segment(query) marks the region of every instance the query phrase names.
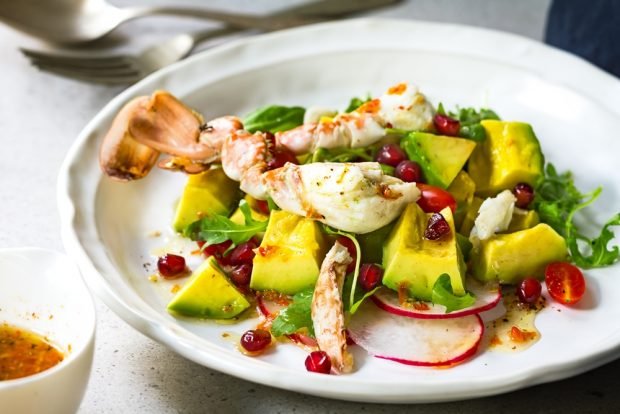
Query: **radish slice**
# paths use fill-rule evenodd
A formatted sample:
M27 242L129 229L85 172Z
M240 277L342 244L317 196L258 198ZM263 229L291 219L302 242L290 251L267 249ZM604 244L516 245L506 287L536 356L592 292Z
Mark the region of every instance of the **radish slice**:
M263 295L257 293L256 298L258 311L259 311L261 315L268 319L275 318L280 311L288 306L287 304L281 304L265 298Z
M376 357L390 360L404 364L422 366L440 366L457 364L474 355L483 336L484 326L481 319L478 315L470 315L458 318L440 319L424 319L404 317L383 311L371 302L364 302L352 317L348 326L348 330L353 340L370 354Z
M476 301L472 306L448 313L445 306L428 302L420 302L406 306L401 306L397 293L390 289L384 287L380 289L371 297L377 306L386 311L397 315L414 318L427 319L443 319L456 318L483 312L493 308L500 302L502 295L498 283L483 285L475 281L468 281L465 288L476 297Z

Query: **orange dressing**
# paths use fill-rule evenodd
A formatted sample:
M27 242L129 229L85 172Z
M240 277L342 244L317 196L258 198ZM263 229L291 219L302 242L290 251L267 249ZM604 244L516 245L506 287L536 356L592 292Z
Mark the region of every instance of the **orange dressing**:
M7 324L0 324L0 381L14 379L24 377L38 373L54 366L63 360L64 356L58 349L48 342L46 338L18 327L11 326Z

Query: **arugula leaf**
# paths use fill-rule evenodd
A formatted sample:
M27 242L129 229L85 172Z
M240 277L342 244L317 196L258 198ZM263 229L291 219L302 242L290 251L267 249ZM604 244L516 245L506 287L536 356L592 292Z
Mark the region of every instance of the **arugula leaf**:
M356 264L354 272L352 279L349 296L348 303L351 306L355 305L356 302L355 297L355 289L357 286L357 282L358 278L361 259L361 249L359 243L356 238L354 234L338 230L332 228L327 225L323 224L323 229L326 234L333 235L339 235L347 237L352 241L356 249ZM354 311L350 306L348 310L354 314L357 309L358 304ZM346 293L344 286L343 288L343 297ZM344 308L346 311L347 309L345 306Z
M305 108L301 107L290 107L274 105L261 108L247 115L243 122L245 130L253 133L257 131L270 132L272 133L289 130L303 124L303 120L305 112Z
M366 98L363 98L355 97L350 100L349 104L345 110L344 111L345 113L349 113L354 111L365 103L371 100L372 99L369 93Z
M458 106L456 111L446 111L444 108L442 103L440 103L437 109L437 113L443 115L447 115L459 121L461 125L459 133L459 136L479 142L486 140L486 133L480 122L483 120L490 119L499 120L500 118L495 111L487 108L482 108L477 111L474 107L460 108Z
M304 328L307 328L310 336L314 336L313 323L311 317L311 306L313 294L313 290L309 289L298 293L294 295L293 300L287 307L280 311L278 315L273 321L271 327L271 332L275 337L294 333Z
M468 292L462 296L458 296L453 293L450 276L445 273L440 275L433 286L431 297L433 303L445 306L447 313L472 306L476 301L475 296Z
M356 161L360 159L364 161L373 161L372 149L366 148L335 148L331 149L321 148L316 149L308 159L307 163L322 162L349 162Z
M364 291L357 283L353 289L353 277L346 277L343 287L343 306L344 310L348 309L351 314L355 313L364 300L373 295L381 286L378 286L370 291L368 292ZM344 294L346 292L350 292L352 289L354 292L354 300L352 303L350 296Z
M602 191L600 187L589 193L582 193L575 187L572 175L569 171L559 174L553 164L548 163L545 168L544 175L536 185L533 207L538 213L542 222L547 223L566 239L571 258L576 265L585 269L612 265L620 259L620 248L616 246L608 248L609 243L616 237L609 227L620 226L620 213L615 214L602 228L599 236L591 239L581 233L574 221L574 217L576 213L594 202L600 195Z
M245 224L241 225L232 221L227 217L220 215L214 215L206 216L192 223L183 231L183 235L193 240L204 240L206 245L217 244L230 240L236 245L247 241L255 235L266 230L268 221L262 221L254 220L251 215L250 207L245 200L241 200L239 207L245 218Z

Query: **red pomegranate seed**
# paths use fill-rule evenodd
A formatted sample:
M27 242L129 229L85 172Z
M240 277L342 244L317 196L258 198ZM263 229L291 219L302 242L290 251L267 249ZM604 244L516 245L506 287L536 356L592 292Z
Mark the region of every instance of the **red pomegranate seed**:
M253 268L252 264L246 264L242 264L234 267L230 274L230 279L236 286L241 287L247 287L250 283L252 270Z
M395 177L399 178L405 182L423 182L423 174L420 165L413 161L409 160L404 160L399 163L396 167L394 173Z
M438 240L444 236L450 233L451 230L449 225L443 216L439 213L433 213L431 217L429 218L426 230L425 229L424 237L429 240Z
M270 214L269 203L265 200L256 200L256 205L255 203L256 210L265 215L269 215Z
M367 292L370 291L376 287L381 283L383 275L383 269L379 266L375 264L364 263L360 267L359 279L359 283L363 290Z
M208 257L210 256L221 257L229 248L232 244L232 241L228 240L221 243L216 244L212 244L203 248L205 242L199 241L198 244L202 250L204 255Z
M520 302L525 303L531 304L536 302L540 296L542 287L540 282L534 278L526 278L517 286L517 296Z
M278 148L272 151L267 163L267 169L270 170L282 167L288 162L295 164L298 164L298 161L294 153L287 149L283 148Z
M331 360L327 353L323 351L312 351L308 356L305 361L306 369L310 372L329 374L331 371Z
M437 114L434 117L433 122L437 132L443 135L453 136L457 136L460 130L460 121L445 115Z
M183 276L187 273L186 262L184 257L179 255L171 254L167 254L158 258L157 267L159 272L164 278L171 279L177 278Z
M348 265L346 272L349 273L354 272L356 264L357 253L355 245L352 240L348 237L344 236L339 236L336 241L345 247L346 247L353 261Z
M393 143L389 144L386 144L381 147L376 154L375 159L377 162L395 167L401 162L407 159L406 153L402 150L398 144Z
M515 205L520 208L527 208L534 198L534 189L529 184L525 183L519 183L514 186L513 193L517 199Z
M235 247L232 251L229 256L229 261L231 265L251 264L255 254L254 250L257 246L254 240L251 239L247 242L242 243Z
M257 329L255 330L249 330L244 333L241 337L240 342L241 346L246 350L250 352L258 352L262 351L270 345L272 338L270 332L266 330L262 329Z

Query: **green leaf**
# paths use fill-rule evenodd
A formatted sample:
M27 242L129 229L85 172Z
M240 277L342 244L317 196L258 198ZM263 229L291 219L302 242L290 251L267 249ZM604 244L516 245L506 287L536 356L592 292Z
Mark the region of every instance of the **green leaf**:
M481 108L479 111L472 107L462 108L457 107L457 111L449 111L446 115L458 120L461 124L459 136L465 138L478 142L483 142L486 138L486 132L480 123L482 120L491 119L498 120L500 119L496 112L487 108ZM437 109L437 113L444 115L447 113L441 103Z
M311 317L311 306L313 294L313 290L309 289L295 294L291 303L287 307L280 311L278 315L273 321L271 327L271 332L275 337L294 333L302 329L306 328L311 336L314 336L313 323Z
M373 148L369 147L365 147L363 148L332 148L334 149L319 148L312 153L308 160L309 163L320 162L349 162L361 160L366 161L373 161Z
M593 203L600 195L602 191L600 187L589 193L582 193L576 188L571 172L565 172L560 175L552 164L548 163L545 168L544 175L536 185L533 207L538 213L542 222L547 223L566 239L571 258L576 265L585 269L608 266L618 261L620 257L620 250L618 246L608 247L615 236L610 227L620 225L620 213L615 214L602 228L598 237L591 239L581 233L574 221L575 214Z
M368 94L366 98L363 98L355 97L350 100L349 104L345 110L344 111L345 113L349 113L354 111L362 105L372 99L370 95Z
M253 133L257 131L270 132L272 133L289 130L303 124L303 120L305 112L305 108L301 107L290 107L273 105L261 108L247 115L243 121L245 130Z
M352 241L356 249L356 264L348 297L348 304L352 307L356 302L355 291L357 287L357 282L358 278L361 259L361 249L359 243L356 238L354 234L349 233L339 230L334 229L324 224L323 229L326 234L333 235L339 235L347 237ZM343 297L347 294L343 287ZM354 313L350 306L348 310ZM347 311L347 306L343 308ZM357 307L354 308L357 310Z
M245 224L241 225L232 221L227 217L220 215L205 216L191 224L183 231L183 235L193 240L204 240L206 245L217 244L230 240L236 245L247 241L255 235L265 231L267 226L268 221L257 221L252 218L249 205L243 200L239 203L239 207L245 218Z
M380 287L380 286L377 287L368 292L364 291L357 283L353 289L353 284L354 278L349 276L345 280L343 287L343 308L349 310L350 314L354 314L362 303L365 300L374 294ZM352 289L354 292L354 299L351 303L351 297L345 293L347 292L351 292Z
M462 296L458 296L453 293L450 276L444 273L436 280L432 290L431 299L433 303L445 306L447 313L472 306L475 302L475 296L468 292Z

